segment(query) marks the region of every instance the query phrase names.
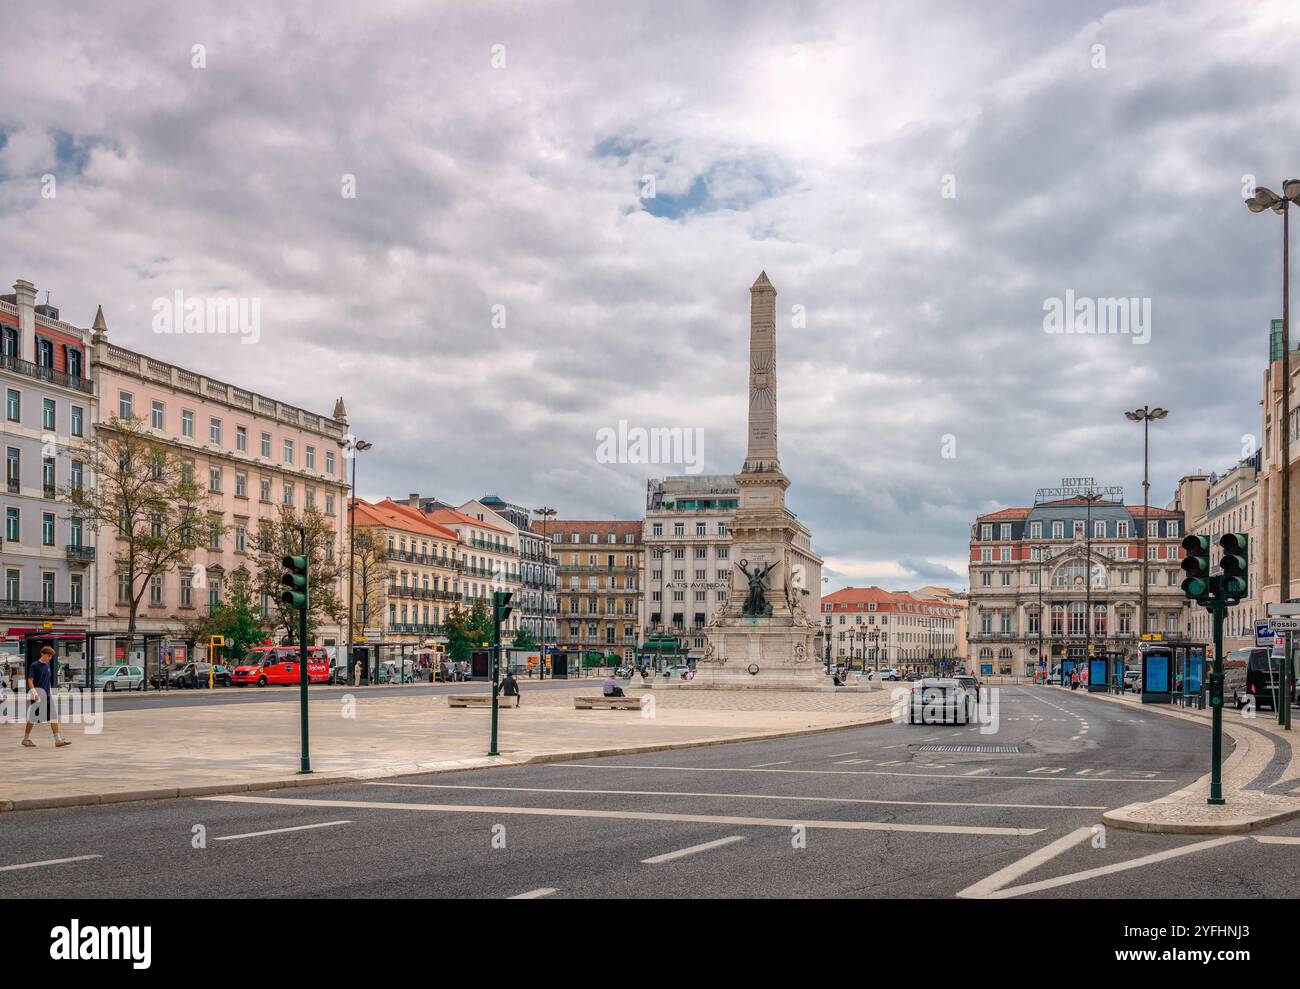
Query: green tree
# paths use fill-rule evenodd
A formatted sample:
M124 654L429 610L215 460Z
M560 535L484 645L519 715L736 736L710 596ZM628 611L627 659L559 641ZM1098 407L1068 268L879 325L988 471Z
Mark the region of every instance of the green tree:
M280 599L283 555L302 555L302 535L297 527L302 526L306 537L309 587L308 639L313 638L315 626L323 620L342 622L346 608L339 594L340 576L343 570L342 557L335 544L336 533L330 519L313 506L299 513L291 506L280 504L276 516L260 519L257 534L259 555L253 589L260 595L266 595L270 602L270 613L264 617L268 626L288 644L296 644L298 629L298 611L282 604Z
M60 495L70 507L70 517L88 522L103 535L99 547L117 546L112 562L120 595L128 611L127 636L134 636L140 603L152 579L179 567L189 567L200 538L210 532L219 540L222 532L220 516L211 513L208 493L194 480L192 463L157 439L143 419L114 416L95 426L94 437L71 448L70 458L80 463L88 484L69 486ZM99 566L111 565L105 558Z
M521 627L516 633L512 646L518 649L534 650L538 648L538 643L530 631Z
M444 629L447 639L447 651L450 662L463 662L468 661L472 652L482 648L482 643L491 641L492 631L492 617L484 599L477 599L469 611L457 606L451 610L444 621Z
M233 572L229 599L213 608L209 620L211 634L224 636L225 644L224 657L234 661L241 661L253 646L260 644L267 634L267 626L253 600L251 590L251 576L245 568L241 567Z

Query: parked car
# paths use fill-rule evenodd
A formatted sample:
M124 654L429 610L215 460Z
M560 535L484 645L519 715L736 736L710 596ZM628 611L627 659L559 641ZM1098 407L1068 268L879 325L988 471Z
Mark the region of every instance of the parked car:
M670 679L684 679L685 675L691 673L691 669L689 666L680 664L666 667L661 675Z
M1141 686L1140 682L1141 674L1139 670L1133 669L1126 669L1123 674L1122 681L1123 690L1131 692L1140 692Z
M96 668L94 683L96 687L111 691L144 689L144 670L141 666L121 665Z
M959 674L953 678L967 691L977 698L980 685L977 678L969 675Z
M186 687L197 688L208 688L210 679L214 687L230 687L232 682L231 673L227 667L221 664L212 667L210 663L204 661L186 665L190 668L187 677L181 685Z
M901 673L895 668L884 668L879 671L879 676L882 681L896 681L902 678Z

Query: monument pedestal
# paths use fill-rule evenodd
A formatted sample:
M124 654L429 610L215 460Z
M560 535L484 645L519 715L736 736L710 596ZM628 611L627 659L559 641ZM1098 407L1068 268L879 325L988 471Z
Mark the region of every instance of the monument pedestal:
M835 689L830 676L826 675L824 663L817 658L815 628L791 625L788 619L765 617L744 617L737 619L724 619L708 630L709 653L699 663L690 684L692 688L771 689L802 690Z

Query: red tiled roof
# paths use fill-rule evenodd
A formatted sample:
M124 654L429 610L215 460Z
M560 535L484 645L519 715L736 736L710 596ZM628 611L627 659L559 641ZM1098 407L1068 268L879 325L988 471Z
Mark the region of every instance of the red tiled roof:
M1153 506L1146 509L1140 506L1125 506L1128 511L1136 517L1141 518L1145 510L1151 517L1176 517L1183 513L1172 510L1160 508Z
M631 534L635 536L637 544L641 541L642 525L641 521L605 520L564 520L552 519L545 526L546 537L553 539L556 534L561 535L562 541L568 543L570 534L577 533L580 538L580 544L595 545L588 543L588 536L594 531L599 537L606 537L612 533L619 537L622 545L622 537Z
M425 513L430 519L442 525L457 524L467 524L509 534L507 530L486 521L485 522L454 509L437 509L429 513Z
M418 534L435 536L452 541L458 541L457 533L428 519L418 512L413 515L404 506L400 506L388 500L372 505L357 498L353 503L357 525L380 525Z
M831 611L866 611L866 605L875 603L877 612L905 612L915 614L934 614L947 612L956 606L933 598L918 597L909 592L892 592L875 586L865 588L847 587L821 597L824 612L829 604Z
M1028 508L1007 508L994 513L978 516L976 522L994 521L1008 521L1026 519L1031 510Z

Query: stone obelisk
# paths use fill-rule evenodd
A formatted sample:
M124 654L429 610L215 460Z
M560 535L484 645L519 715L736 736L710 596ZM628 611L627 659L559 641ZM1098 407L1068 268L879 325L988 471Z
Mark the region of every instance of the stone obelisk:
M812 551L810 531L785 507L785 492L790 483L780 465L778 443L776 339L776 290L764 271L751 286L747 455L737 479L741 501L732 521L730 557L732 576L727 602L705 629L708 645L691 685L702 687L820 689L829 683L817 653L815 616L820 612L820 558Z

